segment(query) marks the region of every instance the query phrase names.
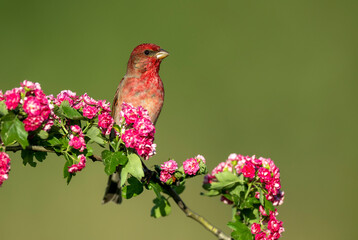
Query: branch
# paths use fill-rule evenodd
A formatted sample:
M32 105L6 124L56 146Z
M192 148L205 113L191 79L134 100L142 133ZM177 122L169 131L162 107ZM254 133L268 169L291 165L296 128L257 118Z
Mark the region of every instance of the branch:
M221 230L214 226L210 223L203 217L189 209L184 202L176 192L168 185L161 183L161 185L169 194L174 200L179 207L186 215L186 216L191 218L199 223L206 229L218 237L219 240L231 240L231 238L225 235Z
M184 212L186 216L191 218L201 224L204 228L212 233L220 240L231 240L231 238L227 236L220 230L214 226L210 223L203 217L189 209L184 202L176 192L168 185L163 183L156 177L156 173L147 168L147 167L142 161L142 165L147 176L147 174L154 176L153 181L160 184L165 191L172 197L180 209ZM44 152L57 153L52 149L47 148L40 146L27 146L25 149L35 151ZM23 149L21 145L14 146L6 146L4 151L10 151L15 152L19 151ZM88 156L93 162L98 161L103 161L101 157L96 155Z
M26 149L29 150L43 152L58 153L52 149L46 148L42 146L27 146ZM17 145L15 146L7 146L5 147L5 151L9 151L16 152L24 149L22 147L21 145ZM89 156L89 157L93 162L100 161L102 162L103 161L101 157L96 155L91 155L93 156Z
M180 209L184 212L186 216L191 218L199 223L207 230L214 234L220 240L231 240L232 238L225 235L225 233L207 221L205 218L198 214L194 212L189 208L188 208L184 202L176 192L168 185L160 181L156 176L156 172L152 171L146 167L142 160L142 165L144 169L146 176L147 174L150 176L154 176L153 181L161 185L161 186L168 194L168 195L172 197Z

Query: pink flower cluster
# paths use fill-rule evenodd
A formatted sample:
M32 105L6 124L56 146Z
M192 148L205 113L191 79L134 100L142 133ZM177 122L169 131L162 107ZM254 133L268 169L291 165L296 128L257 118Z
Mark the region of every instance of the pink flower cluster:
M206 175L204 179L204 184L213 183L211 182L216 181L215 174L224 171L228 171L233 172L237 174L243 174L243 176L252 180L259 180L267 191L267 194L265 195L266 199L272 202L274 206L281 205L284 199L284 192L280 190L281 188L280 178L280 174L279 170L271 159L267 159L262 157L258 158L254 156L250 157L237 154L230 154L228 158L225 162L221 162L218 166L213 169L211 174ZM259 198L258 193L255 197Z
M8 179L8 173L10 169L10 159L8 155L4 152L0 152L0 186L2 185L4 181Z
M113 126L114 121L110 114L111 110L110 108L110 104L104 100L96 100L92 98L86 93L80 96L77 96L76 93L69 90L63 90L58 94L56 98L53 98L53 102L59 107L63 101L68 101L69 105L75 109L80 111L85 118L90 119L94 119L98 116L98 125L102 131L102 134L109 135ZM79 139L75 139L76 142Z
M196 175L200 168L199 164L201 162L205 164L206 162L205 158L201 155L198 155L194 158L190 158L183 162L183 169L185 174L190 175ZM167 182L168 180L173 178L173 175L178 168L178 167L177 163L173 160L168 160L170 161L165 162L161 165L160 180L163 182Z
M0 101L5 101L6 106L8 110L15 110L21 104L26 115L26 117L23 121L24 125L26 131L34 131L41 127L45 122L44 130L48 130L52 126L53 122L49 117L51 113L51 106L46 95L43 92L39 83L35 83L25 80L21 83L21 87L6 91L4 95L0 90Z
M77 158L79 162L77 164L73 164L73 165L68 167L68 172L73 173L80 171L85 167L86 163L86 157L82 154L77 157Z
M69 128L71 128L72 133L70 136L70 138L69 145L76 149L77 149L81 152L83 152L85 148L86 150L86 145L84 137L84 135L80 126L76 125L73 125Z
M172 178L172 174L178 169L178 166L175 160L170 160L166 162L165 162L161 165L160 180L165 183L166 182L170 179Z
M280 238L282 232L284 232L284 228L281 226L283 225L282 221L277 220L276 216L278 215L277 211L273 212L270 212L270 214L269 219L264 221L260 223L253 223L251 226L251 233L255 236L255 240L275 240Z
M121 118L125 120L125 121L121 123L124 132L121 137L127 148L131 148L135 149L138 154L146 160L151 156L155 155L156 145L152 142L154 142L154 138L155 128L149 117L147 110L146 110L140 106L136 108L130 104L124 103L122 105ZM105 123L107 121L102 121Z

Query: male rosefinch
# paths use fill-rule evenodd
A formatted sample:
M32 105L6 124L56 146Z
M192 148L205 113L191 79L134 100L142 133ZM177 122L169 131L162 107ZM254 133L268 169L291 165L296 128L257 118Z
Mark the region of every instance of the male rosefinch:
M133 49L128 62L126 74L120 82L115 94L112 109L112 116L117 124L119 124L121 108L123 102L130 103L135 107L141 106L147 110L153 124L155 124L163 106L164 96L164 91L163 84L159 75L159 70L161 61L170 54L155 44L142 44ZM118 204L122 202L121 190L120 171L121 167L118 167L116 172L109 177L107 188L103 199L103 203L106 203L111 200Z

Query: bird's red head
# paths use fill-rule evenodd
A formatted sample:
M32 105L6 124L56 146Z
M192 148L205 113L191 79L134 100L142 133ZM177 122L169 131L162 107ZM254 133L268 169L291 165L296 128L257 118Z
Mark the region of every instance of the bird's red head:
M134 48L134 49L131 54L128 64L127 70L127 74L132 75L140 74L149 71L159 72L159 67L162 60L163 59L169 55L170 54L166 51L162 49L157 45L148 43L144 43L146 44L141 44Z

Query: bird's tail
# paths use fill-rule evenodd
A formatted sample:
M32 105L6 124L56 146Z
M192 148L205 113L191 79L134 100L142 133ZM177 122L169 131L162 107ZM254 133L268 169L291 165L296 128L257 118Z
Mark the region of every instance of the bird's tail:
M118 204L120 204L122 201L122 197L120 171L121 170L120 167L116 169L118 170L110 176L109 177L107 185L104 196L102 202L102 204L104 204L112 200L114 202Z

